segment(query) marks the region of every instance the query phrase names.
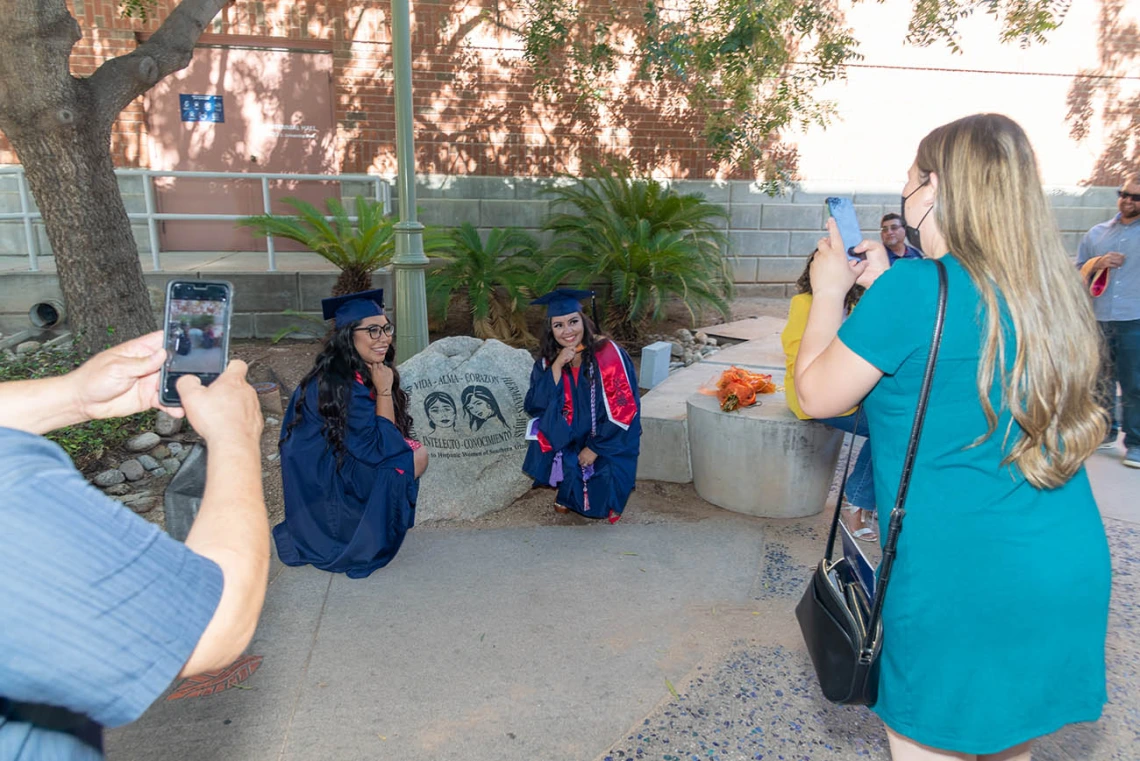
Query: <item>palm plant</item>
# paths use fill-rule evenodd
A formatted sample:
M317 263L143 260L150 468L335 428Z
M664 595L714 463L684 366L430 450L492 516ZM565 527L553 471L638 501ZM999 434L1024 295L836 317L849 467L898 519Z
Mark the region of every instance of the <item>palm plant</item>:
M372 289L372 272L390 263L395 253L394 227L398 219L384 213L383 206L379 202L359 196L355 200L355 222L351 221L343 204L336 198L326 199L327 212L322 212L310 203L292 197L281 200L298 212L296 216L261 215L244 218L238 221L239 225L252 228L256 235L281 237L300 243L338 267L342 271L331 294L335 296ZM431 249L433 240L429 231L425 231L425 249Z
M695 323L697 311L712 307L727 317L733 287L731 273L724 252L728 239L716 224L727 217L726 210L696 194L681 194L652 179L633 179L625 165L593 165L584 181L547 190L557 204L574 208L551 215L544 227L555 235L542 275L545 287L563 284L598 290L601 303L606 304L604 327L610 335L637 340L651 322L662 319L669 300L676 297L684 304Z
M481 338L494 338L513 345L533 346L536 342L527 329L522 310L526 298L537 274L533 258L537 244L533 238L517 228L491 229L485 244L473 224L464 223L458 228L453 229L446 250L436 253L437 262L428 270L426 284L429 307L437 317L445 318L454 295L465 296L470 311L474 336Z

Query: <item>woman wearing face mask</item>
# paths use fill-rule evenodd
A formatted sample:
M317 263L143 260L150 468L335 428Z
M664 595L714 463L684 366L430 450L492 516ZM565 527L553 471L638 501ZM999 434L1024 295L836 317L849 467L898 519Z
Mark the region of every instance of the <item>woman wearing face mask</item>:
M531 303L547 307L547 323L524 403L527 413L535 417L531 427L536 429L523 464L524 472L535 479L535 485L556 488L555 509L562 514L572 510L585 516L618 522L634 486L641 433L637 379L630 358L614 341L596 334L581 308L579 301L593 296L592 292L558 289Z
M352 578L364 578L393 559L413 522L419 478L427 467L427 451L411 438L412 420L408 412L408 395L401 389L394 363L393 326L382 309L382 291L376 290L323 300L324 317L336 323L312 370L301 381L291 399L284 418L280 443L286 519L272 530L281 561L290 566L310 564L331 572L342 572Z
M938 301L937 258L949 271L946 316L930 399L909 491L893 574L885 596L879 696L874 709L886 723L894 761L949 759L1029 761L1031 740L1073 722L1097 720L1105 700L1105 647L1111 566L1104 529L1083 464L1105 436L1105 415L1094 399L1098 364L1096 327L1087 295L1062 245L1038 176L1035 156L1021 127L1003 116L984 113L941 126L922 140L906 183L903 213L930 260L902 260L876 279L845 322L843 298L867 265L849 263L833 225L811 268L813 302L794 371L800 406L813 417L837 416L862 400L874 442L873 469L879 504L893 506L926 363ZM880 510L882 529L890 511Z

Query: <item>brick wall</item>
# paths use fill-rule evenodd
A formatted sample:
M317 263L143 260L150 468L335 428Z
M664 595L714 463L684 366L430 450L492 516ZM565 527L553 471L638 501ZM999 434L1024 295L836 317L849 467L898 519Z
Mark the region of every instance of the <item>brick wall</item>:
M931 126L975 110L1001 110L1023 123L1038 149L1046 181L1056 185L1111 184L1126 166L1140 162L1135 125L1140 122L1140 49L1134 33L1137 7L1114 0L1076 3L1046 46L998 45L996 25L983 19L968 23L962 37L966 55L956 56L940 46L917 50L901 44L912 4L908 0L856 5L847 13L866 58L820 94L836 102L841 120L828 129L787 135L788 149L799 153L802 179L883 182L900 179L910 158L888 156L896 146L912 146ZM495 176L545 176L578 169L582 160L610 151L630 157L659 176L694 179L718 176L700 137L700 119L669 93L625 77L613 90L623 96L598 115L567 101L549 101L535 95L518 38L505 27L518 23L507 6L458 5L437 0L416 0L413 9L413 82L418 171L422 173ZM394 174L394 122L388 4L341 0L233 0L208 27L203 42L324 49L333 53L337 157L342 171ZM151 22L122 19L115 0L69 0L84 33L71 58L73 73L86 77L105 59L134 49L138 38L154 31L175 0L157 0ZM147 138L141 99L127 107L114 130L112 149L118 166L146 166ZM616 14L641 13L640 0L597 0L589 5L586 24ZM0 165L17 159L0 135ZM720 172L720 178L748 179Z
M577 170L582 159L616 151L673 176L710 176L716 169L702 146L699 120L679 109L668 94L640 88L629 91L620 111L606 118L564 102L546 102L536 97L517 36L475 13L438 0L415 2L413 25L413 107L417 128L417 163L422 172L455 174L541 176ZM225 8L203 34L201 43L291 47L333 53L337 155L342 172L395 173L395 117L387 4L348 2L270 2L238 0ZM84 35L73 51L72 72L78 76L89 76L103 60L128 52L156 28L173 3L161 0L154 9L154 20L145 23L120 17L112 0L70 0ZM117 167L147 166L145 118L140 98L126 109L113 131L112 150ZM0 164L18 162L14 153L0 134Z

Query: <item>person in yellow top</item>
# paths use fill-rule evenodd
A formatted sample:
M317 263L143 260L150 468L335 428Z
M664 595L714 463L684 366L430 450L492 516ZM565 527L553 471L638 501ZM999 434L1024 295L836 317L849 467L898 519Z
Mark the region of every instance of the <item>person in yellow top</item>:
M848 479L844 496L847 525L855 538L869 542L878 541L879 537L874 517L876 505L872 472L871 446L868 438L860 451ZM809 274L812 261L817 252L813 251L807 260L805 268L797 282L799 293L791 298L787 323L781 334L781 340L786 359L785 394L788 407L800 420L812 420L799 406L794 384L794 367L813 298ZM871 265L847 294L845 304L848 314L852 310L867 286L890 265L886 250L879 242L865 241L859 248L864 248ZM837 417L816 420L846 432L865 437L869 435L866 417L855 414L857 407Z

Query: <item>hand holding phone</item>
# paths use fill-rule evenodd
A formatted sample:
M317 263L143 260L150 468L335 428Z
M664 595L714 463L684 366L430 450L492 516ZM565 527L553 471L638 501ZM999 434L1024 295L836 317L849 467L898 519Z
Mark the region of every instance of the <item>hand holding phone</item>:
M103 351L91 358L71 374L79 411L84 420L102 419L127 416L154 407L159 385L160 370L165 361L163 333L157 331ZM181 416L181 410L171 410L172 415Z
M168 283L163 324L167 357L163 366L159 385L160 401L163 405L176 407L181 405L177 384L178 378L187 375L197 376L203 385L210 385L227 367L232 310L232 284L221 281L172 280Z
M247 380L247 366L242 360L235 360L216 380L209 388L195 380L197 373L186 373L179 376L181 391L185 396L185 413L197 433L212 447L223 443L256 449L263 427L263 419L257 393Z
M848 259L852 261L861 261L865 258L865 254L854 250L863 240L863 235L851 200L847 198L829 197L825 202L829 215L834 218L842 238Z

